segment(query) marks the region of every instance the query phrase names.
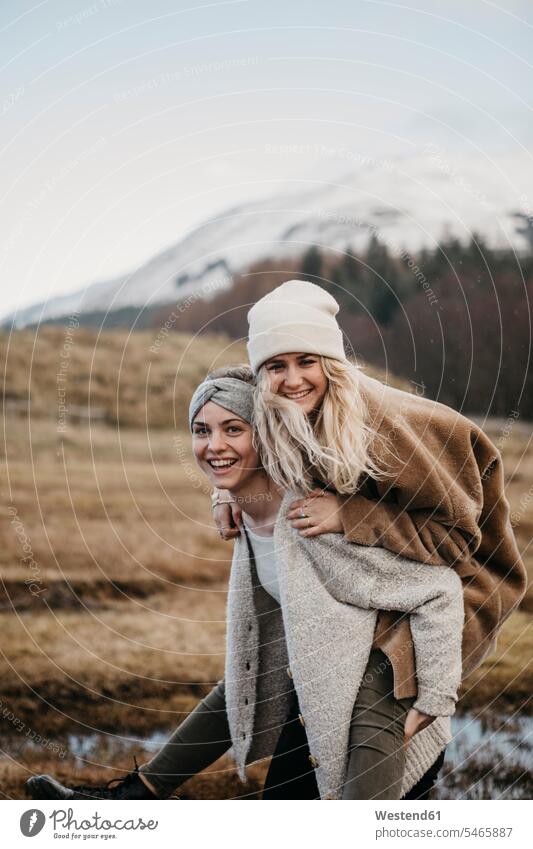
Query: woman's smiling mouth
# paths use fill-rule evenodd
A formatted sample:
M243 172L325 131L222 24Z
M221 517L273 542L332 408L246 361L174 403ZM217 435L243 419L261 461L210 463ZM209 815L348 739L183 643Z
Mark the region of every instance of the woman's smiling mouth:
M230 458L226 459L213 459L207 460L207 462L213 471L217 472L226 470L233 466L237 462L237 458Z
M291 400L298 400L305 397L314 390L310 388L296 393L283 393L285 397Z

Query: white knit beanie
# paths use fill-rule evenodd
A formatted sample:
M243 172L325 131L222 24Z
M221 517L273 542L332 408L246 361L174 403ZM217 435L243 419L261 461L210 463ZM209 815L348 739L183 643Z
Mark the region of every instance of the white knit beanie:
M339 305L331 295L320 287L308 281L291 280L282 284L255 304L248 313L249 330L248 351L251 366L255 374L265 361L277 355L295 352L311 353L346 361L343 343L342 334L335 317L339 309Z

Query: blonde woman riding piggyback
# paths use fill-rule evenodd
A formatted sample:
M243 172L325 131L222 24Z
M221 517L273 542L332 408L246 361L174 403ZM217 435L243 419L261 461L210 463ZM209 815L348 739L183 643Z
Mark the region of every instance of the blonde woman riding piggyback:
M526 575L510 523L501 456L495 446L476 424L445 405L386 386L369 377L346 357L337 319L338 303L326 290L307 281L289 280L261 299L250 309L248 351L255 382L254 424L265 470L280 490L301 492L286 512L285 521L304 538L337 533L358 547L383 549L418 563L451 567L462 581L465 618L462 639L462 677L469 675L494 648L498 631L525 592ZM398 611L383 608L378 615L372 648L383 653L392 667L395 699L415 699L418 691L414 649L409 617ZM224 490L215 490L213 498L214 518L223 539L232 539L241 533L241 509ZM432 721L432 717L411 707L405 723L406 741Z

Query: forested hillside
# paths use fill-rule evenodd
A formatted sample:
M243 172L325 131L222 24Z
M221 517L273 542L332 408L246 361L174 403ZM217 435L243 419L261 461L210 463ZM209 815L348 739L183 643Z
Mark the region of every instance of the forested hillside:
M207 301L191 299L185 308L173 313L172 329L193 332L222 332L239 339L246 335L246 314L251 304L288 277L303 276L331 291L341 305L340 320L348 345L363 360L417 384L420 392L469 413L506 417L514 412L527 419L533 418L533 379L531 367L531 306L533 299L533 256L492 250L475 235L467 246L454 239L414 256L382 243L373 235L363 256L345 252L325 253L312 246L299 260L274 260L257 264L236 279L232 288ZM160 325L173 311L167 307L158 312L154 325Z

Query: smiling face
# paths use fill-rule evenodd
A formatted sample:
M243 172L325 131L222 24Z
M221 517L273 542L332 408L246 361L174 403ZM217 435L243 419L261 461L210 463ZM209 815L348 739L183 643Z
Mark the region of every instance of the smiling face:
M266 361L264 365L267 372L271 392L287 398L298 404L306 415L320 408L327 389L328 381L324 373L318 356L304 353L287 353L289 354L278 355Z
M231 412L209 400L198 412L192 424L192 432L193 450L196 461L215 487L225 489L236 493L246 487L261 468L257 452L253 445L253 434L251 425Z

